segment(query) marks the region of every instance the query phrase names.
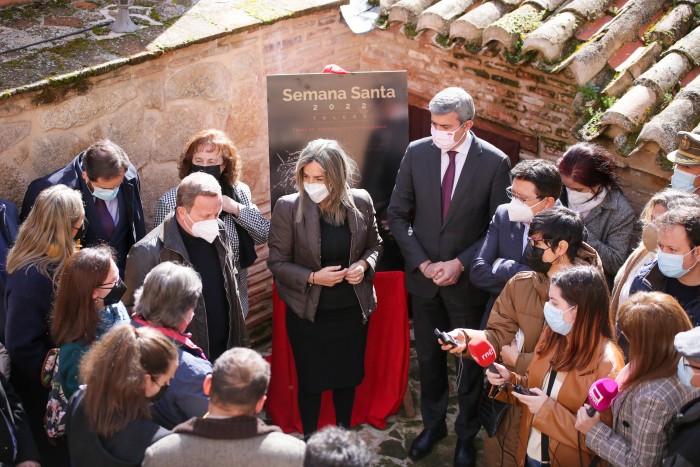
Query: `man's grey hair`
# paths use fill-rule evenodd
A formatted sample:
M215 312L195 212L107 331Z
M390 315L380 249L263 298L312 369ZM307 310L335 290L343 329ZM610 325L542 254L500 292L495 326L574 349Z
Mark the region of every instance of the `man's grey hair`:
M475 106L472 98L464 89L456 87L449 87L436 94L429 103L429 111L434 114L440 115L444 115L454 111L456 112L460 123L461 124L473 119L475 115Z
M235 407L253 409L261 398L267 393L270 377L270 364L257 352L248 348L236 347L226 351L215 361L212 374L211 386L209 395L211 403L223 407Z
M202 284L199 274L191 267L171 262L163 262L156 266L146 275L143 286L135 292L135 311L145 319L169 329L178 330L179 326L187 319L188 311L196 305L202 294Z
M370 465L371 457L367 446L358 433L346 430L340 427L328 426L311 436L307 443L306 453L303 465L305 467L362 467Z
M212 175L201 172L196 172L184 177L177 188L176 201L176 207L183 207L189 212L193 205L196 197L201 195L206 196L211 196L222 195L220 184Z

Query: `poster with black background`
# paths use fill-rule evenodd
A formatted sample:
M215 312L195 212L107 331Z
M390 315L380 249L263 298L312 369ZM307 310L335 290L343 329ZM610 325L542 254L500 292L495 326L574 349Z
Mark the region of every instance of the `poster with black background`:
M402 270L402 260L388 230L386 212L400 163L408 143L408 110L407 73L402 71L337 74L327 73L291 75L271 75L267 77L270 182L272 207L280 196L297 192L294 170L299 153L309 141L320 138L336 139L357 163L361 179L357 187L366 189L373 198L380 233L385 241L385 251L379 270Z

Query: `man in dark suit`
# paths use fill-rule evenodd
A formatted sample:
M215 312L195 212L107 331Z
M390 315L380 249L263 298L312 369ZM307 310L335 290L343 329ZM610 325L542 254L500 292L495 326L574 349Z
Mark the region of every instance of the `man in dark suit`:
M136 168L132 165L123 149L109 140L102 140L97 142L81 153L67 166L51 174L32 181L27 189L22 206L21 219L24 220L30 212L39 193L47 187L59 184L66 185L81 192L85 209L85 216L87 227L83 246L90 246L105 242L117 251L117 263L121 277L123 277L127 254L132 246L146 235L146 230L140 195L140 183Z
M553 163L538 159L520 161L511 171L512 185L507 192L511 202L498 207L489 227L483 244L471 265L470 274L471 281L476 287L488 291L491 295L484 312L481 329L485 327L493 303L503 289L507 281L519 272L531 269L521 261L527 241L530 222L535 214L550 208L556 204L562 189L562 184L557 167Z
M485 292L474 287L463 272L473 259L497 206L508 201L506 189L510 184L510 161L502 151L475 136L471 131L475 111L471 96L461 88L447 88L436 95L429 104L432 138L426 138L410 143L401 164L388 212L390 226L405 259L406 285L411 297L421 384L421 407L424 429L411 446L408 456L417 461L430 452L434 443L445 437L447 432L445 420L449 393L446 364L447 355L441 349L433 333L434 328L445 330L479 325L488 296ZM483 378L482 369L471 360L463 359L464 370L458 385L459 412L455 425L458 440L455 455L455 466L475 466L474 438L480 429L476 411Z

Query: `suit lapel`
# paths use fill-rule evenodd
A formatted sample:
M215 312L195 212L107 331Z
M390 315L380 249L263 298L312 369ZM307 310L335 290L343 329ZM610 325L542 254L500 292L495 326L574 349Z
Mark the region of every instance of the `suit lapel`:
M481 160L481 146L474 134L470 131L472 141L467 156L466 160L461 172L455 188L445 222L443 228L448 224L459 208L459 204L478 170Z
M307 244L313 255L314 261L318 261L318 265L320 268L320 259L321 255L320 240L321 242L319 208L307 195L303 199L303 221ZM293 215L296 216L296 209ZM300 201L302 199L300 194Z
M427 163L428 164L426 173L428 181L430 185L429 189L432 194L432 206L436 206L432 211L436 218L437 225L442 225L441 212L441 155L442 151L431 143L431 147ZM419 178L422 175L418 174Z

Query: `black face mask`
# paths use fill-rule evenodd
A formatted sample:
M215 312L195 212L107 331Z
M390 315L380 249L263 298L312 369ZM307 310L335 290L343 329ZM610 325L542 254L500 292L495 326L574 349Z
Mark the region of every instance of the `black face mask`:
M150 402L155 403L156 403L162 399L165 395L169 386L169 384L164 384L166 385L160 386L159 392L149 398Z
M110 291L103 299L104 306L109 306L118 303L126 292L127 288L124 282L120 279L119 281Z
M78 241L82 242L85 236L89 224L88 220L84 217L81 227L79 228L74 236L74 241Z
M540 248L535 247L530 243L528 243L523 254L523 258L526 265L536 272L547 274L553 264L548 262L543 261L542 257L545 250Z
M213 176L218 180L221 174L221 169L220 165L216 165L204 166L192 164L190 173L201 172L209 174Z

